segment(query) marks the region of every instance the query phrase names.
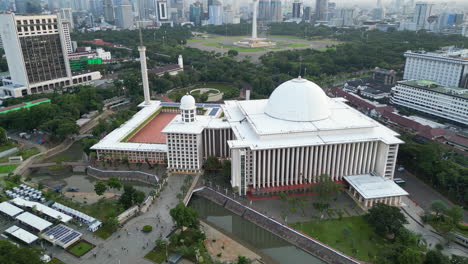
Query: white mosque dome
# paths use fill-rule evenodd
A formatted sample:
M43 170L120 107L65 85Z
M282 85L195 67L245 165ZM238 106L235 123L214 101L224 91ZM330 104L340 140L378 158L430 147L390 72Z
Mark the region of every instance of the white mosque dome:
M330 116L329 99L321 87L314 83L300 77L283 83L275 89L269 98L265 111L266 114L274 118L291 121L314 121L326 119Z
M196 108L196 103L194 97L189 94L185 94L181 99L180 104L180 109L185 110L191 110Z

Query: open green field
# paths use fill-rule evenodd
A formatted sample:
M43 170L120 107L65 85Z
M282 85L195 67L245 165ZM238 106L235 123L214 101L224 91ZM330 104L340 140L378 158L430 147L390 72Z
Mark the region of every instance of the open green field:
M93 245L89 243L84 241L80 241L67 250L74 255L78 257L81 257L93 248Z
M373 261L375 256L379 254L381 251L385 250L389 243L374 233L373 229L365 220L363 216L355 216L353 217L347 217L340 220L336 219L330 220L315 221L300 223L294 223L291 226L300 231L332 247L337 249L350 256L352 256L362 261Z
M187 88L175 90L171 92L167 95L171 100L175 101L183 95L190 92L192 90L199 88L213 88L217 89L222 93L226 95L234 95L232 96L227 96L230 98L222 98L224 99L228 99L239 96L239 89L236 87L232 85L223 83L207 83L205 84L198 84L194 86L196 87L191 88Z
M240 52L260 52L270 50L277 50L289 48L299 48L306 47L310 46L310 44L302 43L292 43L281 41L281 43L278 43L279 45L271 47L264 48L260 47L256 48L240 47L233 45L228 45L221 43L213 42L203 43L204 46L222 48L220 49L225 49L234 50Z
M0 165L0 174L6 174L11 173L20 165L16 164L9 164L7 165Z

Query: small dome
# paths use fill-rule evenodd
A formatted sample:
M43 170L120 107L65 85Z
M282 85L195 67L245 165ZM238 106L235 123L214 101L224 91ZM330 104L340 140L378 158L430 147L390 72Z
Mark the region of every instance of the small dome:
M196 103L194 97L189 94L185 94L181 99L180 104L180 109L185 110L191 110L196 108Z
M300 77L295 79L285 82L275 89L269 98L265 111L266 114L274 118L291 121L315 121L325 119L330 116L329 99L321 87L314 83Z

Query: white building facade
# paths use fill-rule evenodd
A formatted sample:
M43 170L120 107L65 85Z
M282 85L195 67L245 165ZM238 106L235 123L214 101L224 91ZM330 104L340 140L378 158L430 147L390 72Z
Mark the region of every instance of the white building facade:
M423 52L413 52L411 51L405 52L406 61L404 75L403 79L408 80L428 80L437 82L444 86L463 87L468 88L468 49L464 50L447 51L435 53Z
M231 160L231 185L242 195L255 193L263 195L292 189L305 189L319 182L321 175L328 175L334 181L347 181L358 175L383 182L398 192L390 192L389 197L397 197L407 194L392 182L398 151L398 147L402 142L396 133L345 104L344 100L340 98L332 99L327 97L321 88L308 80L299 78L281 84L267 100L237 101L226 101L222 107L225 116L221 118L213 118L184 114L185 109L191 109L196 105L192 97L187 95L182 98L181 113L162 132L167 134L168 158L168 170L179 172L197 172L202 170L203 161L212 156ZM372 205L367 199L380 197L367 195L362 181L354 181L359 183L352 188L362 195L355 198L364 205ZM384 200L392 205L400 199L389 199ZM185 108L187 100L192 107Z
M424 81L400 81L392 90L391 103L416 110L422 112L438 117L457 122L468 126L468 89L455 87L446 87L440 86L432 82Z
M82 84L91 84L92 81L101 78L100 72L91 72L77 75L73 75L70 68L68 54L71 49L71 41L69 35L69 23L62 23L58 15L15 16L14 14L0 14L0 32L3 42L9 68L10 75L10 79L3 79L3 86L0 87L0 96L15 97L20 97L26 95L51 91L64 87Z

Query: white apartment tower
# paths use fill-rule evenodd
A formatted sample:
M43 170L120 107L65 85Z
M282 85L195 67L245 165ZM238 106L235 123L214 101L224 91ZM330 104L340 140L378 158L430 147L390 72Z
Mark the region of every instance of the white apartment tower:
M446 86L468 88L468 49L451 49L447 50L434 52L418 52L408 51L404 53L406 60L404 75L403 79L408 80L427 80L434 81L443 86Z
M468 125L468 89L456 87L447 87L441 86L436 83L428 81L423 81L412 80L408 81L399 81L396 86L392 88L391 102L397 105L409 108L435 116L456 122L461 124Z
M71 41L69 37L69 23L63 23L58 15L48 15L18 16L11 13L9 14L0 14L0 32L3 42L9 68L10 78L3 80L3 86L0 87L0 96L20 97L25 95L46 92L63 87L81 84L87 84L96 79L101 79L100 72L92 72L76 75L72 75L70 68L68 57L68 53L71 48Z

